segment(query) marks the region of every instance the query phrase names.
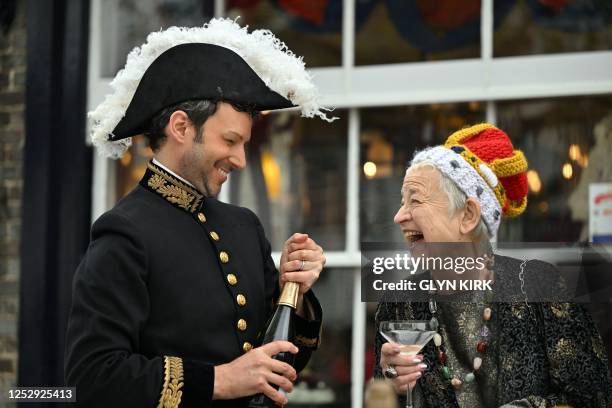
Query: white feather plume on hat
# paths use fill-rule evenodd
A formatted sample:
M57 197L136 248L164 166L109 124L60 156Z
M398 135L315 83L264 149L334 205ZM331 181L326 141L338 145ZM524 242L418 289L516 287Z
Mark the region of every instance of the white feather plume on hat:
M296 56L290 49L269 30L255 30L249 34L246 27L240 27L235 21L228 19L213 19L201 27L172 27L162 31L150 33L142 46L134 48L128 55L125 67L119 71L110 84L113 92L88 115L93 121L91 133L92 142L102 155L113 158L121 157L131 144L131 137L111 142L109 136L124 116L129 105L144 74L155 59L174 46L191 43L207 43L225 47L240 55L270 89L285 97L300 108L302 116L311 118L317 116L326 121L333 121L323 111L327 109L318 102L319 95L301 57Z

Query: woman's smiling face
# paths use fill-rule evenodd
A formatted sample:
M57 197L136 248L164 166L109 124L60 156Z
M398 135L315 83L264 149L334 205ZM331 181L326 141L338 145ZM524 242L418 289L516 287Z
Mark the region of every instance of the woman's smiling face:
M412 244L416 242L456 242L462 240L459 218L458 214L451 216L449 208L450 204L446 192L442 189L441 176L440 172L432 166L417 166L407 170L401 190L402 199L400 208L394 218L394 222L400 226L404 237L408 243Z

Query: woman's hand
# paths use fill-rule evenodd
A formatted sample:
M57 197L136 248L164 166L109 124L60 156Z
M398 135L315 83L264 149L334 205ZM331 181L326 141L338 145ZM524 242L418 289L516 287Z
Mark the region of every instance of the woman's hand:
M407 392L408 388L413 389L416 383L417 379L421 377L423 370L428 367L423 362L423 355L418 355L410 356L400 353L400 345L395 343L384 343L381 348L381 354L380 363L383 373L390 366L394 367L397 373L397 377L391 379L386 376L387 380L391 382L397 394L403 395Z

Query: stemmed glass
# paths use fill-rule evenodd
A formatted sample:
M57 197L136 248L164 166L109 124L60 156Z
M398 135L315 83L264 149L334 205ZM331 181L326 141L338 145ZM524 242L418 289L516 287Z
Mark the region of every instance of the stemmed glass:
M429 321L421 320L407 320L405 321L384 321L380 323L379 332L387 341L399 344L400 352L401 355L412 357L417 355L426 344L433 338L435 331ZM409 386L406 393L406 408L413 408L412 397L412 390Z

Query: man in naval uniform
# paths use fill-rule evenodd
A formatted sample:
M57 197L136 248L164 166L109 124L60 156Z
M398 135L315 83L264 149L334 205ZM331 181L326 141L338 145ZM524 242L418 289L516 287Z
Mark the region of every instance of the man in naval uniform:
M263 393L281 405L288 401L273 385L289 392L297 375L318 345L322 311L311 289L326 262L322 250L307 234L294 234L283 246L279 274L273 262L270 247L258 218L249 210L215 200L229 173L246 167L245 146L249 141L255 112L299 106L303 116L327 119L316 99L316 90L302 62L268 31L248 32L231 20L214 20L200 28L174 28L150 34L145 44L130 53L125 67L110 84L114 90L90 116L94 119L91 138L99 151L109 157L120 157L129 145L131 136L145 134L155 154L140 182L130 193L93 224L90 246L74 277L73 303L68 326L65 367L67 384L77 387L77 400L81 406L160 407L244 407L252 394ZM300 283L297 312L295 344L278 341L257 347L279 294L279 285L288 280ZM271 358L282 351L296 354L295 368Z

